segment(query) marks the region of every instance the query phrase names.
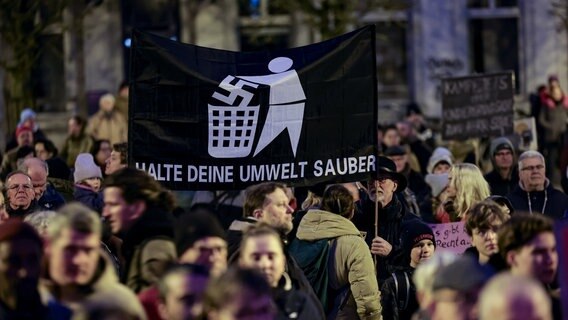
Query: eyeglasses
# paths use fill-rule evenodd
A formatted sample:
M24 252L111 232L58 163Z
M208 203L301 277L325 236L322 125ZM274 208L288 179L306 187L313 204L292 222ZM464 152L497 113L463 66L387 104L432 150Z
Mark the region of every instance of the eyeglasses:
M20 186L21 187L25 190L29 190L32 189L33 186L28 184L16 184L8 187L8 190L19 190Z
M539 165L523 167L521 170L524 171L532 171L536 169L538 171L539 171L545 168L545 166L541 164Z

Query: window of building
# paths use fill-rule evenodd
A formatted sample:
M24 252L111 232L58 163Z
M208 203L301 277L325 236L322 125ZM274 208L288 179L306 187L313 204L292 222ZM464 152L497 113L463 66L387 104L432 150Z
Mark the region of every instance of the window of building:
M521 53L519 42L519 9L516 7L517 1L509 0L471 0L468 2L469 10L469 53L471 73L488 73L506 71L512 70L515 75L514 80L517 93L520 94L520 84L522 77L520 67Z
M363 25L372 24L376 25L376 44L377 80L378 96L379 100L390 99L407 99L409 94L409 89L408 85L409 79L408 48L409 31L408 14L404 7L389 9L379 9L366 13L359 22Z
M408 83L407 34L407 25L406 21L395 21L391 22L380 22L376 23L376 53L378 89L379 97L385 98L390 97L406 97L408 94Z

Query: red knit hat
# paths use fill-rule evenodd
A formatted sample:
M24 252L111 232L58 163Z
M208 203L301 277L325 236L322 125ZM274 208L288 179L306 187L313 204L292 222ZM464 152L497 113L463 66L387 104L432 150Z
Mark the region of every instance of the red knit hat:
M32 128L31 127L26 125L21 125L23 126L18 126L16 130L16 137L19 137L20 134L26 132L26 131L33 132Z

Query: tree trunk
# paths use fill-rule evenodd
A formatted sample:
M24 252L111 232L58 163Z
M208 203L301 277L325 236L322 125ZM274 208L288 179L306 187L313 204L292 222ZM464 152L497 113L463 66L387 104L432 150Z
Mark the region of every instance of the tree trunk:
M76 83L76 95L77 111L81 116L86 117L88 116L88 110L86 93L85 68L84 37L84 32L83 17L85 10L85 5L84 1L73 1L71 7L72 20L71 41L73 48L73 57L75 61Z

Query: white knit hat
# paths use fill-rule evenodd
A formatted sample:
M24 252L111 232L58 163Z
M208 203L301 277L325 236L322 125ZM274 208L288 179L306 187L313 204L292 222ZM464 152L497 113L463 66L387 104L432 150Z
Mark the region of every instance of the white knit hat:
M77 183L84 180L91 178L97 177L102 179L102 175L100 167L95 164L93 157L90 153L80 153L77 157L75 163L74 178L74 182Z

